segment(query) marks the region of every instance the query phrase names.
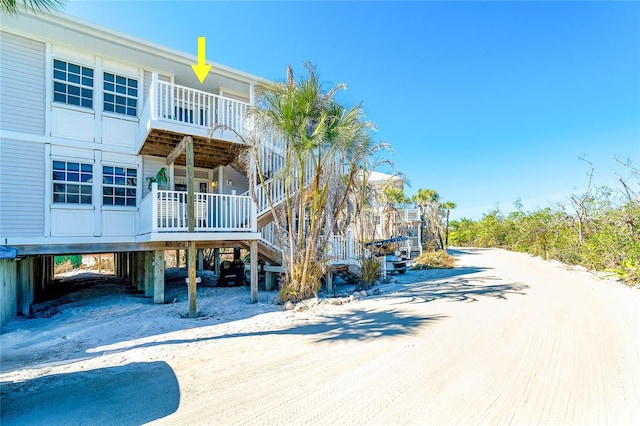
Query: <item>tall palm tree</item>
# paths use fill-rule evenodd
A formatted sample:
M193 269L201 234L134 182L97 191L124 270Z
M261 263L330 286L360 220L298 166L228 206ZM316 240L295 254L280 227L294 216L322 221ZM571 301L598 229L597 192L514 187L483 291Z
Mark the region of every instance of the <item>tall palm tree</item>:
M440 196L437 191L430 189L419 189L417 193L412 198L417 205L420 211L422 228L421 233L423 241L422 240L423 247L429 239L440 241L440 245L443 246L440 230L440 219L439 215L440 209Z
M258 135L273 134L284 142L284 166L278 177L285 180L284 202L277 208L269 201L275 223L283 246L283 261L285 268L285 282L281 292L281 300L297 300L312 296L317 292L327 259L325 254L329 236L341 216L342 211L355 187L359 166L365 161L373 144L371 136L372 124L364 120L364 115L361 105L348 109L335 101L335 94L346 87L341 83L327 91L323 90L313 65L305 64L309 76L295 80L291 67L287 67L287 79L283 82L266 82L258 85L256 107L252 111L257 131L253 139L250 163L257 170L258 180L266 191L265 181L260 166L258 145L269 143L267 139Z
M20 8L36 13L41 13L50 12L61 9L66 4L66 0L0 0L0 11L4 12L8 14L15 15Z
M456 203L451 201L447 201L442 204L442 208L444 209L446 213L445 232L445 243L444 248L445 252L448 248L449 240L449 222L450 212L451 210L456 208L457 207Z

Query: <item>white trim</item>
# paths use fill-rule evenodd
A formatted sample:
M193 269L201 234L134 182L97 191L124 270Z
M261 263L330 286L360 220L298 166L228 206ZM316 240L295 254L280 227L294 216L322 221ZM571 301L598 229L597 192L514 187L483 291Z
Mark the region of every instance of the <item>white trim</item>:
M94 218L93 222L94 226L93 232L94 236L98 237L102 235L102 214L101 209L96 207L102 206L102 186L103 188L102 180L102 152L99 150L94 150L94 157L92 191L92 205L95 207L94 212Z
M100 210L105 211L124 211L131 212L139 210L139 206L114 205L106 205L102 204Z
M93 89L93 106L96 113L94 116L94 143L102 143L102 120L99 112L103 112L103 93L104 95L103 84L102 58L96 55L95 60L94 76L93 80L94 84ZM99 75L99 86L100 90L96 90L96 82L98 78Z
M80 62L76 65L82 65L93 68L96 66L95 61L96 57L92 54L83 53L76 50L66 48L59 45L52 45L52 54L53 58L63 60L67 60L74 62ZM94 76L95 79L95 73Z
M145 74L145 70L142 68L138 68L138 80L139 84L138 91L138 106L136 119L137 119L139 123L139 120L146 100L144 96L145 78L144 80ZM151 87L148 89L151 90Z
M58 203L54 203L52 202L49 207L53 210L57 210L55 209L62 210L95 210L95 205L91 204L86 204ZM93 192L92 195L93 197Z
M2 129L2 135L3 139L7 139L19 141L31 142L47 144L51 144L57 146L69 147L93 150L97 148L95 142L78 141L76 140L26 133L11 131ZM131 155L137 155L137 151L133 148L121 147L109 145L108 152Z
M245 102L249 102L251 105L251 92L248 97L245 92L243 93L236 91L224 88L225 87L220 87L219 92L219 96L225 97L234 101ZM250 84L250 88L254 85Z
M189 66L197 62L198 57L127 34L84 20L62 13L56 13L56 15L35 15L19 10L15 19L9 20L3 20L3 26L2 31L45 42L51 39L44 37L36 37L28 30L23 29L33 25L29 23L23 26L13 23L26 19L31 19L42 22L47 22L76 32L80 34L86 34L99 40L127 46L131 48L146 52L151 55L158 56L165 59ZM207 64L212 65L212 73L246 83L266 81L264 78L217 63L207 60ZM13 24L14 28L8 27Z
M108 73L119 74L129 78L138 79L139 73L139 67L126 64L126 63L119 62L110 58L104 57L102 65L103 65L103 71Z
M94 108L92 109L85 107L69 104L52 100L50 104L52 108L57 108L71 110L71 111L83 113L89 115L93 115L95 121L95 116L96 112L95 107L95 95L93 99ZM51 78L52 82L53 84L53 80Z
M53 65L52 46L50 42L46 42L45 45L45 136L51 136L52 107L51 107L53 100Z
M256 240L260 239L260 232L206 232L198 233L176 232L174 233L157 233L141 235L124 236L92 237L52 237L48 238L42 237L6 237L6 246L34 246L43 245L49 247L53 245L97 244L139 243L156 242L211 241L243 241Z
M51 210L50 206L52 203L52 168L51 145L47 143L44 147L45 149L45 180L45 185L43 193L44 199L44 236L48 238L51 236Z
M135 123L139 123L139 120L137 116L131 116L112 112L106 111L103 110L100 115L102 117L106 117ZM138 113L140 112L140 108L136 107Z
M236 241L259 240L261 234L258 232L196 232L192 233L186 232L159 232L142 235L136 238L136 242L158 242L167 241L171 242L188 241Z

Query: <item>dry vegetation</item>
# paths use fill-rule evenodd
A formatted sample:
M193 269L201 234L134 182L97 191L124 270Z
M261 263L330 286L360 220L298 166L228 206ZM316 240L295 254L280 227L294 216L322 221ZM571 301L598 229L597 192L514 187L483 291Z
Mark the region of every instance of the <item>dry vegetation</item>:
M413 265L412 269L451 269L455 267L456 259L444 251L424 251L413 261Z

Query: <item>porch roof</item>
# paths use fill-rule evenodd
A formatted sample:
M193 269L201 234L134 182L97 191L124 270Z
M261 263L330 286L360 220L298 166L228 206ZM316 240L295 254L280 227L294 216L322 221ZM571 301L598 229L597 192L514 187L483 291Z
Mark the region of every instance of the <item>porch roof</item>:
M236 161L241 152L247 148L244 144L216 139L197 136L192 136L194 151L194 167L211 168L222 165L224 166L229 165ZM141 150L140 154L166 157L178 145L185 135L180 133L157 129L153 129L148 136ZM174 162L179 165L186 165L186 154L182 153Z

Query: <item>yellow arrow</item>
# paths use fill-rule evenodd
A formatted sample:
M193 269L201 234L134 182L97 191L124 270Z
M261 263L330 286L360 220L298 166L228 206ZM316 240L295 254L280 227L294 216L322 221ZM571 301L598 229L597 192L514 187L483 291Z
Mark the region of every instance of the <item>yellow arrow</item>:
M201 83L202 84L206 78L212 66L205 64L206 60L206 37L198 37L198 52L197 56L198 60L197 64L191 65L196 75Z

